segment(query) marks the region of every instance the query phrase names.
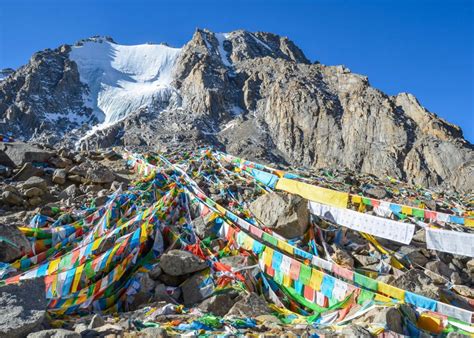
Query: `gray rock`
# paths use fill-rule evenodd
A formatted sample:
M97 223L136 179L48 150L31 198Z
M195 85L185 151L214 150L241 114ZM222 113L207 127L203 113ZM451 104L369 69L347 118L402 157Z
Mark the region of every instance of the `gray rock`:
M335 252L331 255L332 260L337 264L352 269L354 266L354 261L352 257L345 251L339 248L337 248Z
M227 256L220 258L220 262L233 268L234 269L238 269L256 264L256 262L253 262L251 258L248 256L244 256L236 255L234 256Z
M417 269L410 269L402 275L394 280L391 284L392 285L399 288L410 291L414 293L420 294L433 299L438 299L439 297L437 288L433 284L433 282L431 278L421 271Z
M102 337L112 335L118 335L122 334L124 330L121 326L112 324L106 324L102 326L95 329L93 330L97 332L98 332L100 337Z
M377 199L384 199L387 195L387 193L385 189L378 187L368 187L370 188L363 189L366 194L373 197Z
M250 211L264 224L279 234L287 238L292 238L302 236L308 228L309 224L309 212L306 200L298 196L279 192L272 192L274 193L265 194L259 197L253 202L249 206Z
M55 154L52 152L43 150L39 148L28 143L18 142L11 143L3 143L0 146L0 150L4 150L3 151L17 167L23 166L26 162L46 162Z
M23 233L15 226L9 225L0 224L0 262L11 262L19 258L23 255L31 251L30 243Z
M165 329L158 327L149 327L140 331L140 337L161 338L166 338L169 336L168 335Z
M207 216L200 216L192 220L193 226L195 230L195 231L199 238L203 239L207 237L214 236L215 238L215 235L212 230L212 226L208 226L208 219L210 215L209 213Z
M110 170L104 167L96 167L98 168L93 168L87 171L86 179L95 184L112 183L115 179L115 174Z
M84 323L78 323L74 325L74 331L80 334L81 333L87 330L88 330L88 325L87 325Z
M47 182L42 178L37 176L33 176L21 184L21 188L26 190L34 187L38 188L42 190L47 190L47 186L48 186Z
M373 324L384 324L386 327L386 329L402 335L404 334L403 327L403 318L400 311L397 307L388 307L386 308L378 308L370 311L365 314L359 318L355 321L356 323Z
M45 191L37 187L33 187L24 191L24 195L29 198L38 197L44 195Z
M438 284L443 284L447 282L445 281L448 281L450 277L453 272L448 266L448 265L441 261L432 261L427 263L425 267L426 267L427 270L425 272L434 282Z
M152 268L148 273L151 279L156 280L157 280L162 273L162 270L159 264L155 264Z
M72 198L78 195L79 194L79 190L75 184L71 184L58 195L59 198L61 199L65 199Z
M412 247L408 246L402 246L398 251L399 255L401 255L403 260L407 261L410 264L421 265L423 268L428 261L428 258L422 253L422 249Z
M49 330L45 330L32 333L31 333L26 337L31 338L80 338L81 336L80 334L76 332L63 329L51 329Z
M65 169L56 169L53 174L52 181L57 184L63 184L66 182L67 172Z
M257 317L263 315L272 314L265 300L255 293L249 293L242 296L233 306L229 311L225 317L233 316L240 317L247 317L252 318Z
M160 262L160 266L163 272L172 276L178 276L200 271L206 268L207 264L203 260L198 257L187 251L181 250L170 250L162 255Z
M341 336L344 337L349 337L366 338L373 337L368 330L358 325L357 325L351 324L353 325L349 325L342 330L341 332ZM331 336L331 334L328 335Z
M34 207L39 206L42 202L43 201L41 197L33 197L28 200L28 204Z
M202 283L207 279L206 275L201 273L197 273L185 281L181 286L182 293L185 306L190 306L195 304L210 296L213 290L213 284L205 285L207 286L202 286Z
M105 322L103 318L99 314L95 314L91 319L91 320L89 323L87 328L90 329L94 329L101 326L105 325Z
M3 191L1 195L1 200L6 203L12 205L22 205L24 202L22 198L20 196L15 193L11 191Z
M13 168L16 166L15 164L4 151L0 149L0 165L7 166L5 167Z
M14 180L21 181L27 180L29 178L33 176L41 176L44 174L42 169L34 167L31 162L26 162L21 168L13 177Z
M236 299L238 295L236 292L225 292L227 293L218 294L204 300L198 307L203 311L207 313L211 313L217 316L221 316L221 317L225 316L234 305L236 303Z
M473 297L474 299L474 289L469 287L465 285L454 285L452 288L455 292L461 295L472 299Z
M48 302L45 296L45 287L43 278L39 278L32 280L28 280L18 285L9 285L0 287L0 336L5 337L24 337L33 331L39 328L45 318L46 310Z

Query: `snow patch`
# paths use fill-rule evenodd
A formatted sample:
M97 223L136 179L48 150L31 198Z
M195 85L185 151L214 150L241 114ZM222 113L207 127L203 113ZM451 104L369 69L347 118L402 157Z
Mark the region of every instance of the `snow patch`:
M172 78L172 72L181 49L160 45L147 44L128 46L115 44L109 41L88 41L80 46L73 46L70 55L70 59L76 62L82 82L88 85L90 91L86 103L93 110L99 121L107 126L123 119L130 113L155 102L167 102L176 89L171 86Z
M261 45L267 49L271 52L273 51L268 45L259 39L252 33L250 33L250 35L257 43Z
M227 53L224 48L224 40L225 42L229 35L228 33L214 33L215 36L218 42L218 51L220 56L223 63L226 67L232 67L232 65L229 61Z

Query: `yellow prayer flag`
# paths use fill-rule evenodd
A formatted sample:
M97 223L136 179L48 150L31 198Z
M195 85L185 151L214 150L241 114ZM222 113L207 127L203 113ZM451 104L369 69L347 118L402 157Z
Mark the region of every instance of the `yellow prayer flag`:
M378 301L386 303L392 302L392 300L390 298L376 293L374 299L376 301Z
M465 224L464 224L465 226L474 227L474 219L466 218L465 219Z
M289 179L284 178L280 178L277 182L276 189L299 195L304 198L313 201L333 206L342 208L346 208L348 203L349 195L348 193L339 192L334 190L327 189Z
M309 285L313 290L317 291L321 290L320 289L324 274L320 271L315 269L312 269L311 279L310 280Z
M277 243L277 247L283 251L287 253L292 254L294 253L294 247L286 242L282 240L278 240Z
M408 206L402 206L402 208L401 212L406 215L412 215L412 207Z
M400 289L385 283L379 282L378 283L378 289L377 291L382 293L393 298L395 298L399 300L404 300L405 296L405 290Z
M99 247L103 240L102 238L102 237L95 240L94 241L92 244L92 249L90 250L94 251Z
M351 197L352 203L357 204L361 204L362 202L362 197L358 195L352 195Z
M59 266L60 258L57 258L49 263L49 265L48 269L47 274L50 275L57 271Z
M290 276L285 274L283 276L283 285L286 287L291 287L292 285L292 281Z
M265 266L270 266L272 265L273 249L266 247L264 251L264 256L263 258Z
M84 267L84 265L81 265L77 267L74 278L73 283L71 289L71 293L73 293L77 291L77 288L79 284Z

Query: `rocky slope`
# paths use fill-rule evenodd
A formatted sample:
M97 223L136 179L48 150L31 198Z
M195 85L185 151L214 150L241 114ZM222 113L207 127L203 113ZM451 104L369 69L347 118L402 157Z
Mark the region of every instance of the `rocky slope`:
M106 92L99 88L125 88L122 83L161 83L162 63L151 63L145 72L132 61L154 53L148 52L136 58L129 55L124 64L121 50L126 49L109 39L93 38L72 46L65 45L55 50L47 50L35 54L29 63L0 82L0 133L11 132L18 137L58 143L79 143L84 148L91 149L116 145L135 146L149 146L160 149L172 149L190 145L211 144L237 155L252 159L311 167L344 167L380 176L390 175L408 182L428 186L443 186L469 191L474 188L474 147L463 138L461 129L427 111L411 94L402 93L392 97L370 86L367 77L355 74L343 66L327 66L309 61L298 47L287 38L268 33L255 33L236 31L226 34L197 30L191 40L166 61L166 91L147 95L142 91L143 102L129 93L110 96L116 100L120 99L118 118L108 122L100 113L100 99ZM111 76L84 77L84 64L78 66L74 51L92 44L113 52L98 71L109 72ZM94 134L88 130L96 125ZM129 74L130 78L124 79L122 74Z

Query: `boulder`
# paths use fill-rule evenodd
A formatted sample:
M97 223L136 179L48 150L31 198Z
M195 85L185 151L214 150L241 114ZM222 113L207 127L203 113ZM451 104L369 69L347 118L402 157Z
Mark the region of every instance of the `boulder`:
M29 338L81 338L81 336L78 332L62 329L52 329L48 330L44 330L32 333L31 333L26 337Z
M25 236L16 226L0 224L0 262L11 262L19 258L26 253L30 252L31 250L30 242L28 240Z
M3 191L1 195L1 200L5 203L11 205L23 205L24 202L22 198L17 194L11 191Z
M403 327L403 318L401 313L399 309L395 307L386 307L382 308L377 308L370 311L366 313L358 319L357 319L356 323L373 324L385 325L387 329L396 333L400 334L404 334Z
M469 298L472 299L474 298L474 289L469 287L465 285L453 285L452 289L458 294Z
M95 329L93 330L98 333L99 333L99 337L115 336L120 335L122 334L124 330L121 326L112 324L106 324L102 326Z
M424 255L422 249L407 246L403 246L398 250L398 254L402 256L404 260L411 264L419 265L424 267L427 262L428 262L428 258Z
M166 338L169 336L168 335L165 329L158 327L149 327L140 331L140 333L139 337L159 338Z
M15 142L11 143L3 143L3 149L0 148L10 159L18 168L27 162L47 162L50 158L54 156L54 152L47 151L30 144L21 142Z
M13 168L16 166L15 164L10 158L4 151L0 149L0 165L7 166L5 167Z
M64 184L66 181L67 173L65 169L56 169L53 174L52 181L57 184Z
M234 269L238 269L257 264L248 256L234 255L236 256L226 256L221 258L220 261L221 263L229 266L233 268Z
M66 199L75 197L79 194L79 190L75 184L71 184L58 195L59 199Z
M0 337L24 337L35 330L39 328L45 318L48 301L45 296L45 286L43 277L31 280L27 280L18 285L7 285L0 288Z
M335 263L344 267L352 269L354 266L354 261L352 257L346 252L343 250L339 248L337 248L333 254L332 253L331 257Z
M33 176L29 178L26 181L21 184L21 188L25 190L35 187L45 191L46 190L48 185L46 181L42 178L37 176Z
M24 191L24 195L28 198L38 197L44 195L44 190L41 189L37 187L33 187Z
M97 167L99 168L94 168L87 171L86 179L91 182L95 184L97 184L112 183L115 179L115 174L111 171L108 169L104 167Z
M384 189L380 187L371 186L362 189L364 192L366 194L377 199L384 199L387 195L387 191Z
M425 296L429 298L438 299L438 295L437 288L433 284L433 282L431 278L421 271L417 269L410 269L392 282L391 285L411 292L420 294Z
M341 332L341 337L354 337L361 338L365 337L369 338L374 336L368 331L368 330L358 325L352 324L343 328ZM324 335L329 337L334 335L331 332L331 334Z
M209 221L208 220L211 213L210 213L206 216L200 216L192 220L193 228L194 226L195 231L199 238L203 239L207 237L215 236L215 234L213 230L212 224L208 226Z
M221 316L221 317L225 316L234 305L236 303L236 299L239 293L233 292L228 292L224 293L218 294L204 300L198 307L203 311L207 313L211 313L217 316Z
M307 201L299 196L280 192L273 192L261 196L251 203L249 207L250 211L255 215L257 219L263 222L267 227L271 228L277 233L287 238L292 238L304 235L308 228L309 224L309 214Z
M178 276L203 270L207 267L207 263L200 258L187 251L181 250L170 250L162 255L160 262L160 266L163 272L172 276Z
M44 174L42 169L34 167L31 162L26 162L21 168L13 177L14 180L21 181L27 180L29 178L33 176L41 176Z
M257 294L252 292L238 297L241 297L237 301L232 307L229 311L226 316L235 316L241 318L254 318L263 315L271 314L271 312L267 305L266 301Z
M208 276L204 273L197 273L185 281L181 286L182 293L183 295L184 305L188 307L199 302L208 297L212 294L214 288L213 283L206 283Z
M453 272L448 266L448 265L441 261L431 261L426 264L426 269L425 274L429 276L436 284L444 284L450 277Z
M159 264L155 264L150 270L148 273L150 278L154 280L158 280L158 279L162 273L162 270Z
M40 197L34 197L28 200L29 205L30 205L34 207L39 206L42 202L42 198Z
M101 326L105 325L105 322L103 318L99 314L95 314L91 319L91 320L89 323L87 328L90 329L94 329Z

